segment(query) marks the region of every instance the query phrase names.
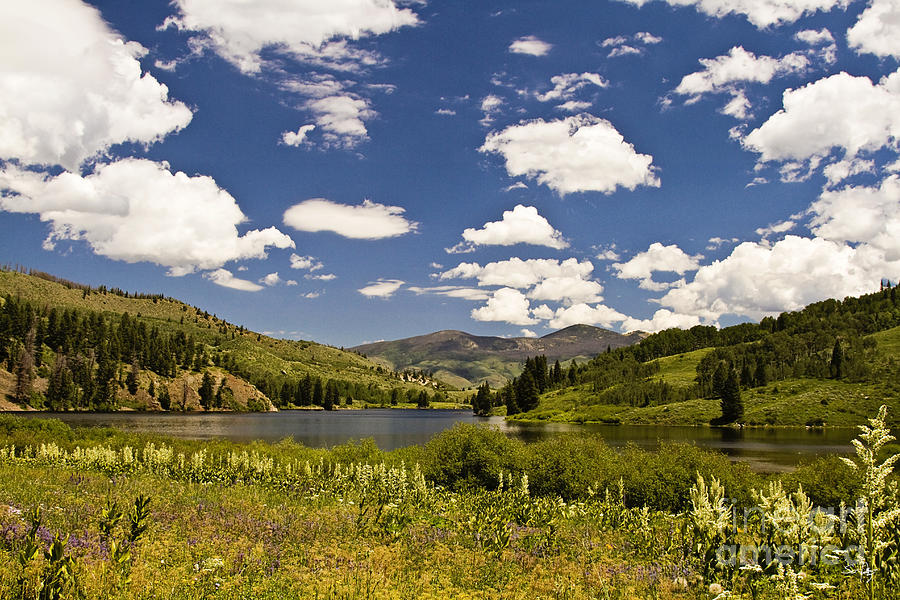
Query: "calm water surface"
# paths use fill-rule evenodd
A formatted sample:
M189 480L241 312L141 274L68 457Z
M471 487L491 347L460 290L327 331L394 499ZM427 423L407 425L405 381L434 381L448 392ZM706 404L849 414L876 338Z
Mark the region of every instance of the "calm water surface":
M749 462L755 469L769 471L790 469L803 459L829 454L851 452L850 440L858 434L856 429L807 430L803 429L745 429L669 426L644 426L548 423L507 423L501 417L478 418L469 411L453 410L355 410L351 411L284 411L276 413L222 413L200 414L165 413L59 413L31 412L18 414L34 418L57 418L73 426L101 426L136 432L148 432L188 439L224 438L236 441L264 440L275 441L289 437L310 447L326 447L364 438L372 438L380 448L388 450L426 442L432 437L459 422L484 424L496 427L508 435L530 442L548 438L568 432L587 432L599 434L612 446L617 447L633 444L645 448L656 448L663 441L687 442L726 453L731 459Z

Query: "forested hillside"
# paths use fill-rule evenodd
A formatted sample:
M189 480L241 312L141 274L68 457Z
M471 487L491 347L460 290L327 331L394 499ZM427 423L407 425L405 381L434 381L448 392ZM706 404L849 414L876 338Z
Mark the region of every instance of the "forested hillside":
M443 398L440 385L417 374L388 371L356 354L312 342L273 339L227 322L201 309L159 295L133 294L115 289L93 288L43 274L2 270L0 276L0 397L7 409L28 407L58 410L112 410L123 408L166 410L267 410L277 407L302 406L330 408L340 405L415 403L424 406Z
M614 422L725 423L816 425L847 425L859 422L882 402L897 404L900 391L900 311L896 288L887 283L876 293L840 301L832 299L810 305L802 310L764 319L758 324L747 323L725 328L698 326L687 330L669 329L650 336L636 345L606 352L561 374L539 357L527 361L524 374L494 395L482 389L475 409L485 413L492 406L505 406L508 414L518 418Z

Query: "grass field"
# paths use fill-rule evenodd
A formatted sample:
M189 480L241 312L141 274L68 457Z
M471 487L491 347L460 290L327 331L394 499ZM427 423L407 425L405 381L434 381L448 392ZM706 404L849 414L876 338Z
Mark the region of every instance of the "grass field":
M660 367L660 372L653 378L660 378L673 385L682 386L690 386L695 384L696 374L696 368L702 358L712 350L710 349L702 349L695 351L658 359Z
M55 422L36 422L0 418L0 597L9 600L44 598L177 599L510 599L709 600L728 590L731 597L763 600L860 598L864 581L847 574L845 564L821 561L801 567L789 560L790 574L771 565L748 571L709 560L720 543L811 543L788 532L772 534L755 521L747 529L716 534L708 511L731 510L715 501L717 491L697 482L697 473L722 478L737 502L751 497L746 486L763 483L723 457L685 446L669 446L659 453L628 449L616 454L595 438L565 437L529 449L494 432L468 426L447 432L426 445L384 454L368 442L315 451L287 441L279 444L175 441L155 436L118 433L108 430L72 430ZM819 493L860 490L841 483L841 468L821 463L782 480L790 491L800 482ZM580 480L586 470L606 475L606 493L596 493L590 485L566 500L546 491L551 480L567 486ZM771 488L765 493L778 500L781 519L790 518L806 498ZM888 600L894 566L879 570L873 598ZM504 464L517 465L505 477L479 483L467 478L487 467L496 476ZM848 534L818 533L817 541L841 547L855 541L853 528ZM435 487L434 480L449 468L457 478ZM144 518L134 507L139 498L150 498ZM29 437L44 444L30 449L20 446ZM422 470L402 460L424 459ZM134 521L147 526L135 535Z

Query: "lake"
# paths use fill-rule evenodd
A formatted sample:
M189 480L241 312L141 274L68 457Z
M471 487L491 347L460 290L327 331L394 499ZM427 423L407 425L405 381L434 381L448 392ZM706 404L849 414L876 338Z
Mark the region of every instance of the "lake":
M224 438L236 441L264 440L274 442L289 436L309 447L328 447L352 440L372 438L379 447L386 450L427 442L430 438L459 422L483 424L496 427L508 435L530 442L569 432L587 432L599 434L614 448L631 444L650 449L658 447L661 441L690 442L702 447L723 452L734 460L747 461L756 471L788 471L805 458L853 451L849 441L857 435L857 429L810 429L796 428L742 429L675 426L656 426L548 423L509 423L498 417L475 417L471 411L451 410L404 410L372 409L339 411L284 411L276 413L69 413L21 412L13 414L35 418L57 418L73 426L100 426L135 432L148 432L188 439Z

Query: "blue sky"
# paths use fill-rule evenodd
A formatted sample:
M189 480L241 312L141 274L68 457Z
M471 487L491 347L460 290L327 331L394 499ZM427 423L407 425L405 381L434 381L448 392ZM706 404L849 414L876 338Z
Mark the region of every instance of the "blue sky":
M261 332L345 346L453 328L486 335L542 335L577 322L622 331L732 323L877 289L880 278L900 278L900 0L653 0L518 2L363 0L164 0L133 3L31 0L2 3L0 13L0 259L87 283L171 295Z

